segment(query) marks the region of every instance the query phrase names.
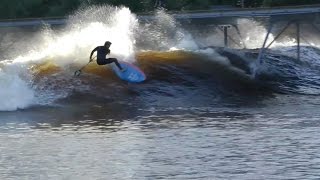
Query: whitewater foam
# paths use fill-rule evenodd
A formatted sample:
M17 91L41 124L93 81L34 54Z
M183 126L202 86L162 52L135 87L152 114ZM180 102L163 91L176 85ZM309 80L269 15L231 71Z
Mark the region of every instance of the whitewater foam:
M31 82L28 76L25 71L25 67L21 67L23 66L16 64L7 64L1 69L0 70L0 100L1 98L0 105L0 111L12 111L25 108L31 105L35 100L35 93L32 88L31 86Z

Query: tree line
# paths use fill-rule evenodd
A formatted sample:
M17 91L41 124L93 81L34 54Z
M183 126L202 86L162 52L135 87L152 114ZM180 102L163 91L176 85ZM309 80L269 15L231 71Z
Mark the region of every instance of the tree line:
M107 4L115 6L119 6L122 5L130 8L130 10L136 13L153 11L155 8L162 7L168 10L191 10L208 9L212 6L217 5L228 5L242 7L270 7L290 5L298 5L315 4L320 3L320 0L251 0L1 0L0 5L0 19L26 18L45 17L56 17L68 15L77 9L81 6L98 5L103 4Z

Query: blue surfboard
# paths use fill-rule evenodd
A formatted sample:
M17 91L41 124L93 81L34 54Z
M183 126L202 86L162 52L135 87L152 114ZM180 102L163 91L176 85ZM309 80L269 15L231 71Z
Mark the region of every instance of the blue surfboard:
M115 64L116 63L112 63L111 66L112 71L121 79L125 81L133 83L137 83L142 82L146 80L146 76L142 70L141 70L136 66L127 62L119 61L121 67L125 69L125 71L121 71Z

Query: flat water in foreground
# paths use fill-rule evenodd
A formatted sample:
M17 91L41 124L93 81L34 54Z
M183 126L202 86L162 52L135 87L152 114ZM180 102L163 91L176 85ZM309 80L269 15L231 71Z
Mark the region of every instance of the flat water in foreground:
M319 177L320 160L319 153L320 146L319 135L319 118L318 107L319 101L307 96L298 96L279 95L263 102L260 107L255 105L244 105L237 107L201 107L175 108L171 107L136 109L127 105L121 105L125 110L118 112L112 111L102 104L95 104L85 111L81 107L74 110L75 104L69 107L43 107L15 112L1 113L1 120L0 133L1 151L0 168L0 175L2 179L265 179L315 179Z

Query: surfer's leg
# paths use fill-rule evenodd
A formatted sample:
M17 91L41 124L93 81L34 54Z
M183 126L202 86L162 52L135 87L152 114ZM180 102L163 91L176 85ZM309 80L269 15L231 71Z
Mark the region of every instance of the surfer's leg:
M122 71L123 69L120 64L116 58L109 58L106 60L110 61L110 63L114 62L118 68Z
M100 65L105 65L110 63L112 62L110 62L106 59L97 59L97 64Z
M123 69L119 63L118 61L114 61L114 62L121 71Z

